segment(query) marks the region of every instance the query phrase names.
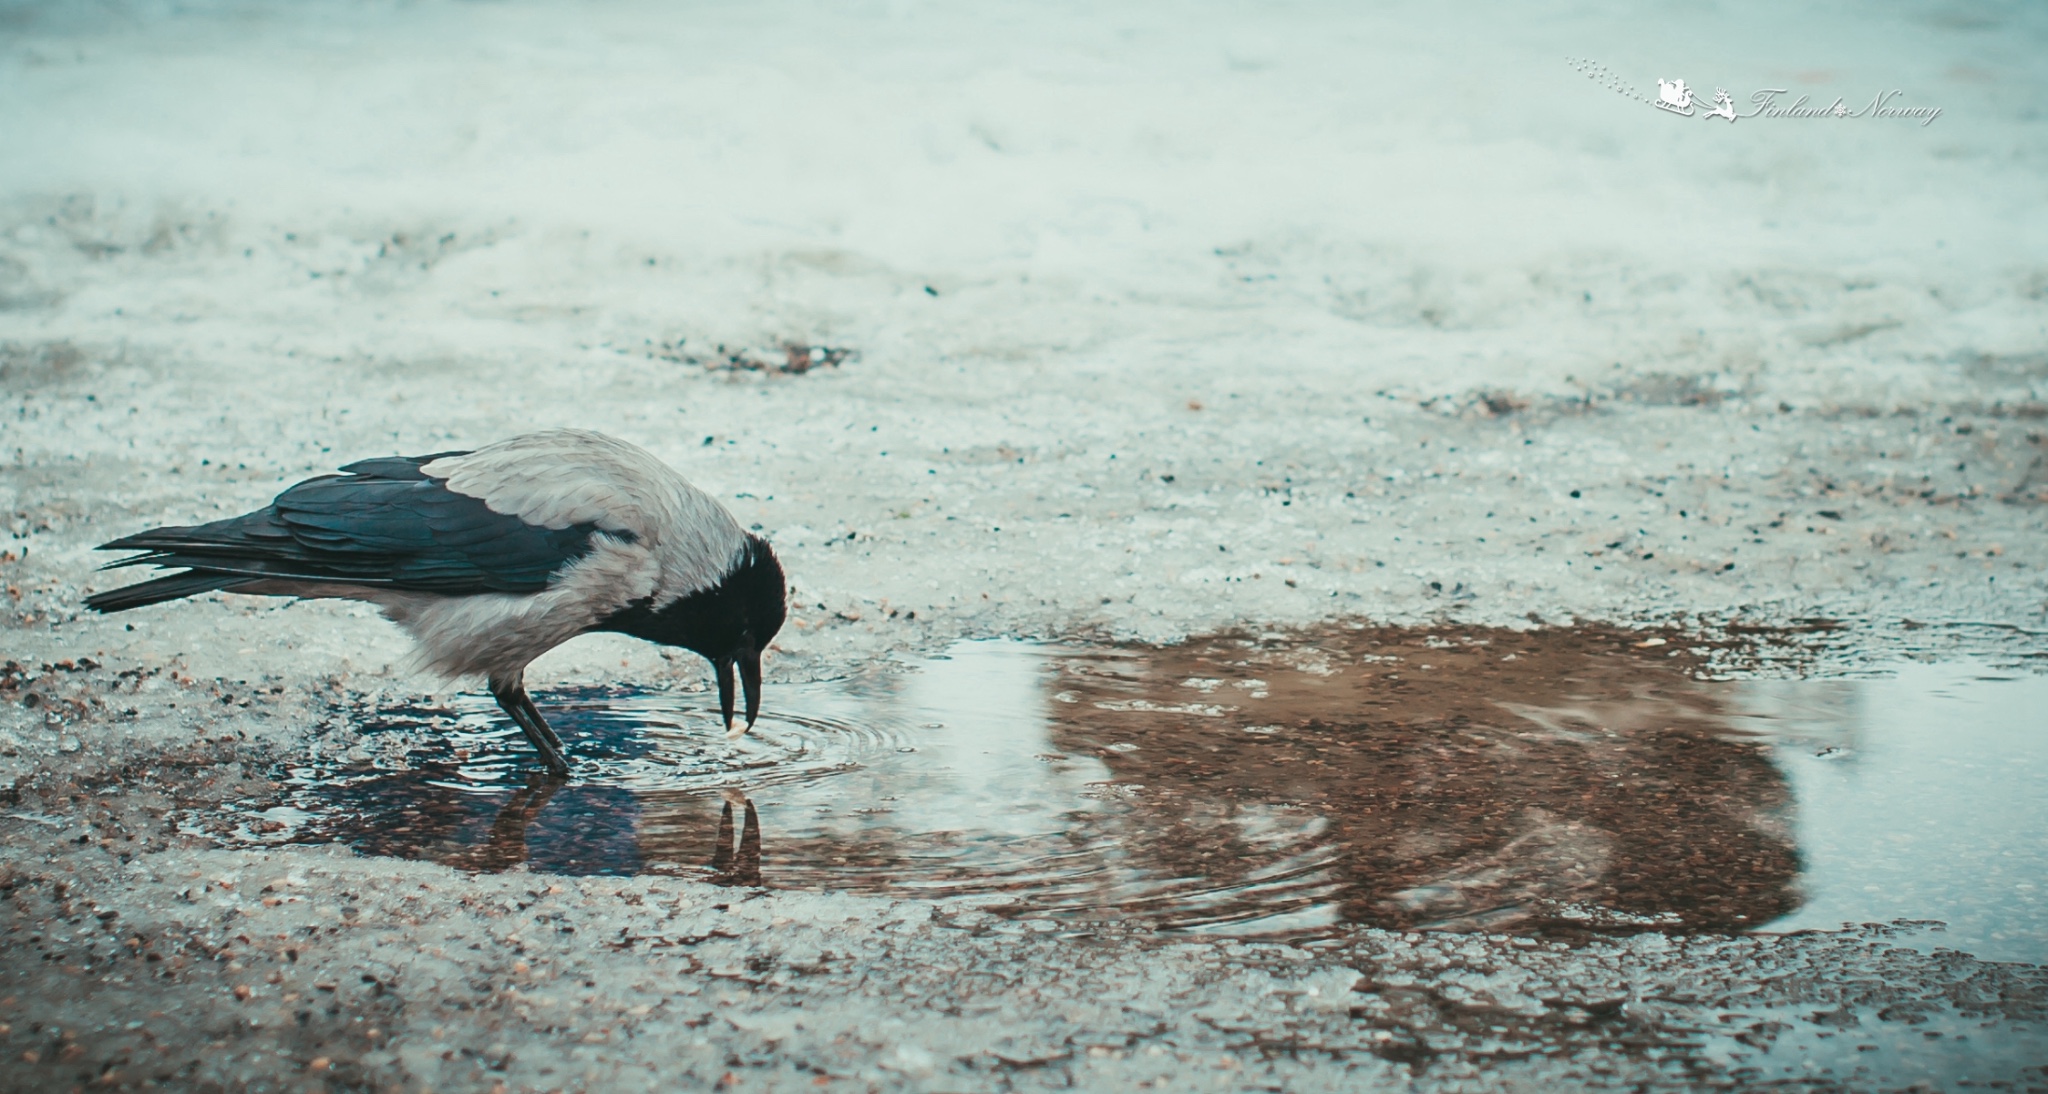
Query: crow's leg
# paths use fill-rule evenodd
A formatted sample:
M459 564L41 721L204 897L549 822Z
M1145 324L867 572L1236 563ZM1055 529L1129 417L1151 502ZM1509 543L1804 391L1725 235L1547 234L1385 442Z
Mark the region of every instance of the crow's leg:
M494 677L490 682L492 692L498 703L520 728L554 775L568 776L570 769L563 752L561 741L534 705L524 689L522 679L518 677L507 679Z
M495 678L491 680L492 693L502 707L545 755L550 750L559 755L563 750L562 741L540 713L526 693L520 676L507 679Z

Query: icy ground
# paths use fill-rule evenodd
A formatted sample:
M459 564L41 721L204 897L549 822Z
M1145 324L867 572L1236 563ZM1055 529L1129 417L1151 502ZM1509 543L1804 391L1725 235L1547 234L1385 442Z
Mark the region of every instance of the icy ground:
M1868 937L1664 944L1658 935L1562 953L1497 940L1373 935L1323 952L1045 936L925 905L447 871L325 853L209 851L163 832L161 808L259 778L350 694L423 695L396 632L361 609L227 597L106 619L80 615L98 541L260 506L284 483L363 455L447 450L550 424L603 428L653 448L774 538L799 592L773 678L816 678L971 636L1147 637L1354 615L1388 621L1841 622L1825 664L1852 668L1905 649L2038 658L2048 626L2048 141L2048 17L2016 4L1513 6L1486 18L1430 6L707 5L0 4L0 626L0 773L9 778L0 1083L143 1082L458 1088L881 1085L970 1090L1158 1080L1168 1085L1347 1087L1373 1075L1429 1087L1741 1083L1744 1067L1854 1086L1956 1081L1973 1057L2003 1080L2043 1053L2039 970L1873 949ZM1591 57L1650 94L1657 76L1860 104L1894 87L1939 119L1681 119L1621 97L1565 65ZM702 667L621 640L585 639L536 665L535 685L625 679L699 687Z

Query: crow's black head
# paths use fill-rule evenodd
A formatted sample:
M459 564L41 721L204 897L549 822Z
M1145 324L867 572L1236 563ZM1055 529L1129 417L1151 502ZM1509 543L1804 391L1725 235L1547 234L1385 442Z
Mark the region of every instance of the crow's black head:
M786 584L778 561L767 541L749 535L735 567L716 584L681 598L656 611L646 604L633 605L601 622L599 629L629 634L653 642L690 649L712 661L717 674L723 714L730 731L734 714L734 673L736 668L744 688L746 725L750 728L758 715L760 699L761 654L786 620Z

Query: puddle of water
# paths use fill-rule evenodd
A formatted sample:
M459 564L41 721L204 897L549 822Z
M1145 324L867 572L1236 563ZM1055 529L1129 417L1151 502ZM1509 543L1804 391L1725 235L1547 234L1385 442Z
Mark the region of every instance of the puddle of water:
M1904 918L1947 922L1939 943L2000 959L2048 958L2048 732L2048 680L1957 667L1910 667L1884 681L1705 681L1693 678L1693 654L1625 632L1337 629L1309 633L1215 636L1165 648L1112 649L977 641L901 674L779 689L752 736L728 743L711 708L685 697L616 690L556 691L542 700L578 768L566 785L539 775L524 741L487 699L366 714L361 749L290 766L284 799L187 821L230 841L344 842L361 850L497 871L514 865L567 874L671 872L735 884L921 896L986 895L995 906L1039 915L1231 934L1315 934L1358 923L1396 928L1530 931L1795 929Z
M2048 677L2003 672L1981 664L1905 664L1891 678L1851 681L1751 681L1740 686L1731 705L1747 726L1768 735L1797 801L1793 832L1804 861L1801 908L1771 926L1773 930L1832 929L1846 922L1888 922L1902 918L1943 922L1946 931L1930 940L1992 960L2048 962Z

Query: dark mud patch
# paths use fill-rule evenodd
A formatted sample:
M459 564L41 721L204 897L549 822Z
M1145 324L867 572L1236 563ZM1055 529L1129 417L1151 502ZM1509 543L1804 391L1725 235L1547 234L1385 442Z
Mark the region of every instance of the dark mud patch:
M1671 631L1334 628L1215 636L1166 647L967 643L908 672L774 690L755 734L729 743L703 698L622 690L559 691L543 699L578 768L567 783L548 779L489 700L355 712L362 735L348 747L284 765L281 795L185 817L185 830L234 843L325 842L488 872L516 867L565 874L676 874L735 884L924 897L982 897L994 909L1091 924L1250 935L1320 936L1355 926L1551 934L1730 931L1901 918L1969 921L1969 942L2035 960L2048 918L2032 878L2046 870L2043 742L2023 728L2043 681L1978 672L1864 681L1737 681L1702 678L1713 649Z
M860 354L856 349L786 341L767 347L731 346L721 343L707 349L687 349L685 339L657 343L648 340L646 356L698 367L712 373L784 375L795 376L857 360Z

